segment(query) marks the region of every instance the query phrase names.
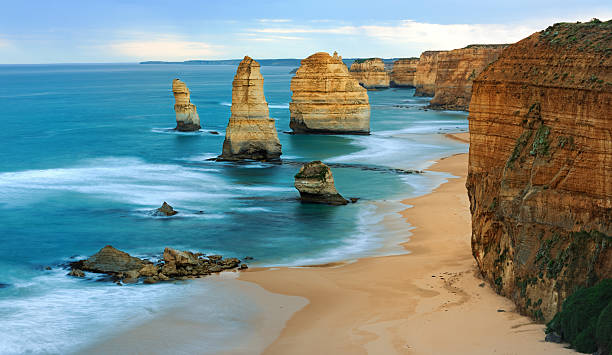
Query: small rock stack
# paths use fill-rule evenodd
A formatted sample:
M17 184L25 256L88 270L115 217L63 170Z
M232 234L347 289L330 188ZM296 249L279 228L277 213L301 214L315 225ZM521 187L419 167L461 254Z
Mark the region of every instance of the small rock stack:
M335 205L345 205L349 202L339 194L336 189L331 169L320 161L313 161L302 166L300 170L295 176L295 180L294 185L299 192L302 202L311 203L317 203Z
M172 88L175 99L174 109L176 114L177 125L175 129L179 131L197 131L201 128L199 117L197 113L196 106L190 102L190 92L185 83L178 79L174 79L173 82Z

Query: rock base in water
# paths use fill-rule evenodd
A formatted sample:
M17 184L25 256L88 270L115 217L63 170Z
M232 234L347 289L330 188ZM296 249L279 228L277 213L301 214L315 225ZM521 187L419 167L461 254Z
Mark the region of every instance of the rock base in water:
M200 253L194 253L187 251L181 251L170 248L165 248L162 259L159 263L155 264L150 261L130 256L129 254L114 248L108 244L97 253L87 259L74 262L70 264L71 270L69 275L77 277L83 277L85 271L110 275L112 281L127 283L134 283L143 278L145 283L150 284L163 281L201 277L226 270L239 268L246 269L246 265L236 258L229 258L225 259L219 255L206 256Z
M177 214L178 212L174 210L172 206L171 206L165 202L164 201L161 207L156 209L154 213L155 216L172 216Z
M296 175L294 185L300 194L301 201L307 203L315 203L335 205L345 205L349 202L339 194L335 188L333 176L330 168L320 161L314 161L304 165Z

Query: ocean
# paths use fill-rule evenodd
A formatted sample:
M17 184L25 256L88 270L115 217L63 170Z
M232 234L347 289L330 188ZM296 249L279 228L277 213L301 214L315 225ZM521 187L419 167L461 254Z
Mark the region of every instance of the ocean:
M371 136L288 135L291 67L263 66L264 92L282 144L283 164L217 162L208 160L220 154L230 112L232 83L236 65L132 64L59 64L55 65L0 65L0 142L0 352L4 354L76 352L103 337L148 320L156 314L214 284L189 282L122 286L97 281L95 274L82 279L66 276L65 263L93 254L108 243L135 256L157 258L166 246L239 258L254 257L249 266L295 266L406 252L397 244L410 236L409 228L391 234L380 221L400 220L401 200L427 193L450 177L445 173L404 174L393 169L424 170L440 157L467 152L467 145L444 137L444 133L467 131L467 113L423 110L429 99L413 96L414 90L397 88L369 92L371 107ZM318 160L331 164L338 191L346 197L359 197L359 202L345 206L301 205L292 180L303 162ZM201 119L202 131L191 133L175 133L174 99L170 87L174 77L186 82ZM221 296L209 301L212 310L228 315L217 320L248 332L238 315L220 312L231 302ZM150 213L166 201L180 213L172 217L154 217Z

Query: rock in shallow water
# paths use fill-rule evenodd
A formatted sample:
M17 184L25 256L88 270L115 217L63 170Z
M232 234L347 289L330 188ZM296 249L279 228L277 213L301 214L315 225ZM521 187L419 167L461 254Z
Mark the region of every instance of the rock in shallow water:
M174 210L172 206L171 206L166 202L164 201L161 207L156 209L154 213L155 216L172 216L177 214L178 212Z
M302 166L300 170L295 176L295 180L294 185L300 193L301 201L308 203L317 203L335 205L345 205L349 202L341 196L336 190L331 169L320 161L313 161Z

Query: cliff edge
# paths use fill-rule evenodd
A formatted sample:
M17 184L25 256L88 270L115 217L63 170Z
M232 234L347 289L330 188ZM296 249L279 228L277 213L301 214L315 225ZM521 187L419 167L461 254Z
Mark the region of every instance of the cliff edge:
M358 80L359 84L368 89L373 89L388 88L390 81L389 75L385 70L385 64L381 58L369 58L371 59L355 60L352 64L349 71L354 78Z

